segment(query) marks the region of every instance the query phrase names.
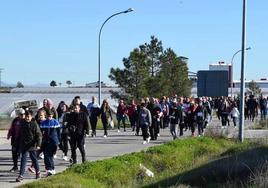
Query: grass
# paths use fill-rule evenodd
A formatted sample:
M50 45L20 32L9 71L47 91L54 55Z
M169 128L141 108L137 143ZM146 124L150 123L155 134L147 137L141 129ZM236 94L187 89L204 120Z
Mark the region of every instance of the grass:
M145 151L120 156L110 159L93 162L88 162L81 165L76 165L57 175L28 184L21 187L178 187L182 184L182 187L194 186L213 185L226 181L233 171L232 165L236 163L235 167L245 170L257 164L257 162L253 162L257 156L262 156L263 151L266 156L268 149L264 145L246 141L242 144L237 142L220 138L214 139L205 137L199 138L192 138L181 140L176 140L160 146L151 147ZM147 177L144 171L139 166L140 163L152 171L155 175L153 178ZM265 157L261 157L260 164L262 163ZM219 178L221 173L223 173L223 178ZM254 156L250 155L253 151Z

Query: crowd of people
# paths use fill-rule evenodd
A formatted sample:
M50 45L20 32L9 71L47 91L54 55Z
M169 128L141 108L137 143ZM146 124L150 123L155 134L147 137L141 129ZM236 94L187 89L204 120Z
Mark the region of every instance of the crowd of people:
M79 149L82 157L82 162L86 162L85 145L85 137L89 136L91 127L91 137L96 137L96 133L98 119L101 120L104 132L102 137L107 138L109 127L114 127L114 122L116 122L118 132L126 131L126 126L127 119L130 124L131 130L137 136L141 135L143 139L142 143L147 144L152 140L156 140L160 135L160 129L169 128L171 136L175 139L183 135L185 131L190 131L192 136L204 136L204 130L212 119L214 109L217 116L221 121L223 130L229 124L232 118L234 128L236 127L239 115L238 99L223 97L218 98L202 97L197 98L179 97L175 95L169 98L164 96L159 99L151 97L144 98L138 101L133 100L127 104L121 99L115 111L113 110L105 98L100 106L96 101L96 97L92 96L92 100L86 107L81 101L79 96L74 97L71 104L67 105L64 101L61 101L56 108L50 99L43 99L43 106L35 114L31 109L23 108L16 109L17 116L13 121L6 137L11 139L13 166L10 172L15 172L19 171L19 175L15 181L21 182L26 169L27 156L30 156L32 163L28 170L35 173L37 179L41 177L38 158L44 158L44 162L46 171L46 176L50 176L56 173L54 163L54 158L59 147L63 154L62 159L68 162L68 151L70 146L71 152L71 156L69 160L72 165L77 163L77 157L76 150ZM253 121L256 116L259 108L261 114L261 118L265 120L267 112L267 99L262 96L258 99L251 95L245 97L245 117ZM18 160L21 155L20 171L18 167Z

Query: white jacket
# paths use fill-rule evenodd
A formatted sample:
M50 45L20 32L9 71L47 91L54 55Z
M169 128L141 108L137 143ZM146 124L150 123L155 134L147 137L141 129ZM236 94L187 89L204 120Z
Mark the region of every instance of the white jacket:
M230 113L231 116L234 117L239 117L240 114L237 108L238 107L233 107Z

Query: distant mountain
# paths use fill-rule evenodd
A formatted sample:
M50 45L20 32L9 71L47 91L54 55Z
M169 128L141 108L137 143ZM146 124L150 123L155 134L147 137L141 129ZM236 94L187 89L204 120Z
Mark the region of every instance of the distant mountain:
M35 83L37 84L29 85L24 86L26 87L50 87L50 85L49 84L41 83Z
M16 87L16 84L11 84L3 82L1 82L1 87Z
M21 83L25 86L23 87L50 87L49 84L42 83L38 83L30 85L26 85L23 83ZM12 84L4 82L1 82L1 87L16 87L17 84Z

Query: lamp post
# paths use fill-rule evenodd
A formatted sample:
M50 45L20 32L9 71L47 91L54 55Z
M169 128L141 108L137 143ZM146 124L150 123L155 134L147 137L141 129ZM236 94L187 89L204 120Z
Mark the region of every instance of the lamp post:
M127 9L127 10L116 13L107 18L103 23L100 29L98 39L98 81L99 87L98 92L99 106L101 103L101 64L100 60L101 52L101 34L103 27L107 21L113 17L118 15L121 14L131 12L134 10L131 8Z
M243 142L244 140L244 107L245 103L244 99L245 95L244 91L245 89L245 83L244 76L245 72L244 70L245 56L246 48L245 50L246 36L246 7L247 1L245 0L243 0L243 8L242 25L242 45L241 50L242 48L241 59L241 80L240 97L240 109L239 126L239 138L240 142Z
M232 57L231 62L231 97L233 97L233 62L234 58L238 53L242 51L243 50L239 50L235 53L234 54ZM248 47L247 49L246 47L246 50L250 50L251 48L252 47Z

